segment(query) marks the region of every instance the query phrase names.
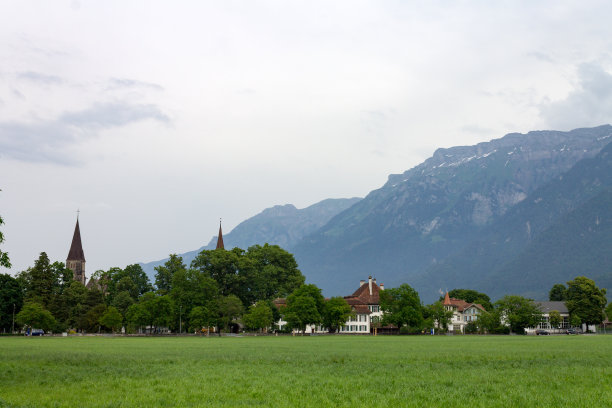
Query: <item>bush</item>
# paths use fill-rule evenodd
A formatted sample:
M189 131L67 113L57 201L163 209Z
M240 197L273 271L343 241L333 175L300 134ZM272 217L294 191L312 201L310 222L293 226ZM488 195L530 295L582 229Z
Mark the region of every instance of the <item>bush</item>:
M470 322L465 326L464 330L465 334L474 334L478 332L478 325L475 323L477 322Z
M490 330L489 334L509 334L510 332L510 328L506 326L500 326Z

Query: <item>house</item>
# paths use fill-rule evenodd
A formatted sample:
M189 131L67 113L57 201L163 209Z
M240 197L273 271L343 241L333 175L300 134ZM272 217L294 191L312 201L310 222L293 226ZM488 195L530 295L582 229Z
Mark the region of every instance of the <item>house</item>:
M340 328L340 333L351 334L367 334L372 333L373 329L372 323L379 323L382 319L382 311L380 307L379 295L380 291L385 289L383 284L378 285L375 279L369 276L368 281L360 280L360 286L352 295L343 297L351 307L356 316L349 318L345 325Z
M535 301L534 303L538 306L542 313L542 318L540 323L535 327L525 329L526 333L530 334L535 333L536 329L554 330L558 328L552 327L550 323L550 314L553 310L558 311L561 317L561 322L558 329L564 330L563 331L570 327L570 315L564 301Z
M454 312L449 322L448 328L450 332L457 333L464 333L466 325L471 322L475 322L478 318L479 314L486 311L482 305L475 303L470 303L463 300L449 297L449 293L446 292L443 304L445 310Z
M380 290L384 290L384 284L377 285L376 279L374 279L370 275L367 281L361 279L359 288L351 295L343 297L347 302L355 314L340 328L339 333L346 334L369 334L373 332L373 324L380 322L383 314L379 303L379 296ZM308 325L305 331L306 334L319 333L327 333L329 329L321 326ZM282 298L277 298L273 302L280 311L287 306L286 299ZM276 324L280 331L288 323L281 318Z

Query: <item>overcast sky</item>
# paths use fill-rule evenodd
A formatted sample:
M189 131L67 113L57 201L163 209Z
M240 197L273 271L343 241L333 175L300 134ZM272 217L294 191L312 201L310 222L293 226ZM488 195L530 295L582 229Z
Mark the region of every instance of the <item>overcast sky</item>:
M402 172L422 162L439 147L474 144L510 133L544 129L566 130L612 123L612 2L606 1L224 1L0 1L0 215L4 218L2 251L9 251L15 273L32 265L42 250L54 260L66 261L78 208L88 276L95 270L164 258L169 254L198 249L216 233L220 216L226 232L268 206L291 203L301 208L327 198L362 196L385 183L388 174Z

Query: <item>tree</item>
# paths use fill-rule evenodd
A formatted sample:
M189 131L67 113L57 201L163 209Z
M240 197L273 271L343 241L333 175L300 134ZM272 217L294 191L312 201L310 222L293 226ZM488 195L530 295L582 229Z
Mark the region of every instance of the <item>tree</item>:
M489 312L483 312L479 314L477 321L481 333L497 333L500 329L502 325L501 322L500 310L493 310Z
M123 291L118 293L112 301L111 305L115 307L123 317L124 321L128 309L134 302L130 295L127 291Z
M126 320L132 325L140 329L144 326L147 326L151 320L151 316L149 312L143 305L139 303L135 303L128 308L126 312Z
M158 292L162 295L168 294L172 288L172 281L174 274L178 271L182 271L186 270L186 266L183 262L183 258L175 254L170 254L168 259L163 266L158 266L154 268L156 272L155 277L155 285L157 288Z
M242 278L239 272L242 265L242 256L244 252L242 249L235 248L230 251L222 250L202 250L192 262L191 267L200 271L207 276L216 281L221 296L235 295L240 292L240 287L242 283Z
M242 303L238 297L234 295L231 295L222 297L218 300L218 307L219 323L225 330L229 330L230 323L235 319L241 316L243 311L243 307ZM220 329L219 334L220 336Z
M206 307L202 306L197 306L192 309L188 316L189 327L191 331L195 331L200 332L203 327L208 327L215 324L214 315Z
M321 323L321 316L319 312L314 298L306 295L296 296L292 295L287 298L287 306L284 311L286 320L290 328L298 329L303 335L307 325L315 325Z
M524 329L528 327L534 327L541 321L542 313L538 306L534 303L532 299L528 299L521 296L513 295L507 295L496 302L496 306L509 324L512 331L520 334L524 334Z
M570 326L573 327L578 327L580 326L582 321L580 317L577 315L571 315L570 318Z
M294 290L287 299L288 303L292 297L296 297L305 296L312 298L315 303L318 312L321 317L324 315L325 299L322 294L320 288L313 284L305 284Z
M325 302L322 317L323 325L328 328L332 332L337 332L339 328L343 326L351 316L355 316L350 306L344 298L340 297L333 297Z
M212 314L216 314L217 310L217 305L216 300L219 295L216 281L211 278L201 271L196 269L188 269L190 270L179 269L173 274L170 295L175 306L173 328L179 328L180 322L185 316L189 316L193 308L199 306L206 308Z
M18 312L21 310L23 303L23 292L18 280L7 274L0 274L0 330L9 331L13 330L13 319L14 313Z
M11 265L10 260L7 253L0 250L0 267L11 268ZM5 239L3 234L1 230L0 232L0 244L3 243ZM0 215L0 226L4 224L4 221Z
M305 278L300 271L293 255L276 245L265 244L264 246L255 245L248 248L240 267L239 273L242 277L242 285L239 293L235 293L248 305L261 300L272 300L279 297L285 297L304 284Z
M411 287L407 284L402 284L400 287L387 289L380 292L380 306L384 313L383 318L383 325L393 324L400 328L407 326L409 332L421 332L424 322L420 300L418 293Z
M265 329L269 327L273 324L273 314L271 309L268 305L266 301L259 301L254 305L250 306L247 312L243 317L243 322L248 329L254 330Z
M449 297L463 300L469 303L474 303L479 304L484 307L487 311L491 311L493 308L489 296L483 293L479 292L475 290L467 289L454 289L449 292ZM444 297L440 297L440 301L442 301Z
M604 319L604 309L607 303L606 294L606 289L600 289L596 286L594 281L588 278L580 276L571 281L567 282L567 297L566 304L569 311L570 315L579 317L582 323L589 325L601 323Z
M554 284L549 293L549 300L552 301L564 301L566 300L566 296L567 288L562 284Z
M99 319L99 323L103 326L110 329L114 332L122 325L123 317L119 311L113 306L109 306L106 311Z
M101 327L100 322L100 318L105 314L107 309L106 305L102 303L90 308L85 315L85 326L87 331L93 332L100 331Z
M549 312L549 322L552 328L557 329L558 329L562 321L562 318L560 312L556 310L553 310Z
M612 321L612 303L611 303L606 307L605 311L608 321Z
M63 290L69 286L72 281L72 271L66 268L64 264L60 262L51 263L46 253L42 252L36 261L34 266L18 274L18 280L20 280L25 292L25 298L29 301L35 302L40 304L47 308L56 300L55 297L63 292Z
M48 331L56 324L55 319L52 314L41 305L37 303L30 302L25 304L21 310L16 316L16 320L20 325L35 328L41 329Z
M429 317L433 320L433 322L437 323L438 331L443 333L447 331L449 322L453 315L453 311L446 310L442 302L438 301L433 304L428 306L427 309Z

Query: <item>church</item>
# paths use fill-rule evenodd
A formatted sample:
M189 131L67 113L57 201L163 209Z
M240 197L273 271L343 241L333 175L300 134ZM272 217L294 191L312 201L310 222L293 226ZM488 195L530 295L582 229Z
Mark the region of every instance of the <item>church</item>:
M82 246L78 215L70 249L66 261L66 267L73 271L73 279L80 282L84 285L86 284L85 265L86 262Z

